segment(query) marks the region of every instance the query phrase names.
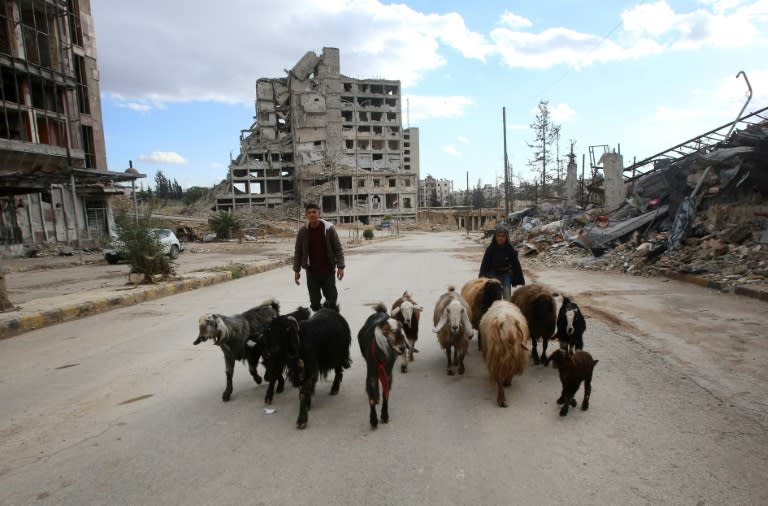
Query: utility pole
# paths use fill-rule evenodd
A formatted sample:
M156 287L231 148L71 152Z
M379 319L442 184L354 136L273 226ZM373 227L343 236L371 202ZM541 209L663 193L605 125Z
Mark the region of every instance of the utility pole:
M504 107L502 108L503 116L503 136L504 158L504 172L505 190L504 194L505 198L505 213L504 222L506 223L509 217L510 211L509 204L509 168L507 152L506 120L506 108Z

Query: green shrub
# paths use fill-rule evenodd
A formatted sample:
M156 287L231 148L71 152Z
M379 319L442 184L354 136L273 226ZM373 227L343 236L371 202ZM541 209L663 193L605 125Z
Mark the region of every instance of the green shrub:
M369 228L366 228L363 233L363 235L364 239L369 240L373 239L374 237L374 233L373 229Z
M153 283L153 276L157 275L168 276L174 272L170 258L164 254L158 236L150 231L153 226L150 209L148 212L137 220L125 213L118 214L115 218L118 248L121 256L131 267L130 272L144 275L143 283Z
M218 239L229 239L242 230L243 226L239 218L232 213L227 211L222 211L216 216L210 219L210 224L211 228L216 234Z

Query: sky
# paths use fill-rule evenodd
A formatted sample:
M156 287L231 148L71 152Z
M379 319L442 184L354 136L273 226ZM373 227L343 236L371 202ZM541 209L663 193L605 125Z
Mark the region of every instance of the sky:
M192 186L210 187L226 179L229 162L239 154L241 131L251 127L255 111L255 85L258 78L282 78L308 50L321 55L323 46L340 49L341 73L350 77L401 80L404 126L420 128L420 175L453 180L456 191L504 181L504 145L502 110L506 110L507 151L515 184L537 177L530 165L534 133L531 129L540 100L548 101L553 121L561 126L561 156L573 145L579 167L590 146L606 145L623 154L625 166L734 120L747 100L747 82L736 74L745 72L754 92L744 114L768 106L768 0L684 0L587 2L574 0L516 1L412 0L398 3L379 0L220 0L216 2L197 0L92 0L108 169L122 172L131 161L152 187L157 170L186 189Z

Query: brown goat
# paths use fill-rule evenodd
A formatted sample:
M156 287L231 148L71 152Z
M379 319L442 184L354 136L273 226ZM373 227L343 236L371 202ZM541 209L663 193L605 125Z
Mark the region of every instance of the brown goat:
M474 328L479 329L480 321L482 317L494 301L499 300L503 298L503 287L499 280L494 278L480 277L469 281L465 283L461 290L461 295L467 302L471 310L471 322ZM478 336L478 350L482 350L482 331Z
M529 338L529 333L527 321L517 306L507 301L499 300L494 302L482 318L480 322L480 328L485 343L482 350L489 374L490 381L497 386L497 403L499 407L507 407L504 390L504 386L510 384L513 377L522 373L527 365L528 359L528 349L525 343Z
M438 341L446 353L447 361L447 375L454 375L454 366L458 366L458 374L463 375L465 371L464 362L464 357L468 348L468 341L474 337L475 331L471 323L471 310L461 295L455 291L455 287L451 286L438 300L435 306L433 318L434 327L432 332L437 334ZM453 357L451 352L453 348Z
M547 349L549 340L553 338L556 330L557 314L562 296L551 291L543 285L537 284L530 284L519 287L512 293L511 301L520 308L527 321L530 333L531 343L531 356L535 364L540 364L540 357L537 350L537 342L539 338L543 340L541 359L542 364L547 366Z
M557 400L557 404L562 406L559 416L566 416L569 406L577 406L575 395L579 388L582 381L584 382L584 394L581 409L585 411L588 410L591 391L591 381L594 367L599 361L594 359L588 352L578 351L571 355L566 350L560 349L553 352L549 359L553 362L553 368L558 368L562 389L561 395Z

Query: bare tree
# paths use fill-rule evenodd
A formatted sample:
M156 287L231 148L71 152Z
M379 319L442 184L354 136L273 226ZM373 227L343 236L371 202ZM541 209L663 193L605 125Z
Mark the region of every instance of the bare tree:
M534 169L540 171L540 177L539 181L543 190L548 182L552 181L552 176L548 170L551 165L553 160L552 153L552 148L553 144L557 144L560 134L560 125L556 125L552 121L547 100L541 100L538 105L538 112L535 117L534 121L530 124L530 128L534 131L535 138L533 143L528 143L528 147L534 149L534 154L533 158L529 160L528 165Z

